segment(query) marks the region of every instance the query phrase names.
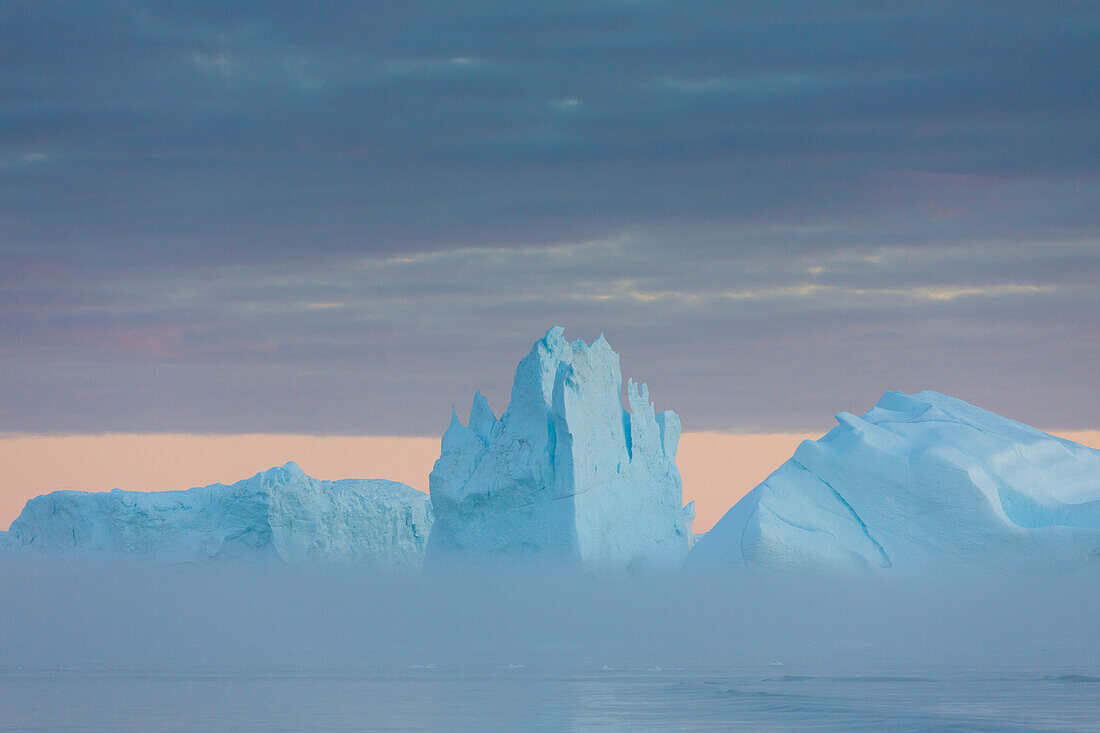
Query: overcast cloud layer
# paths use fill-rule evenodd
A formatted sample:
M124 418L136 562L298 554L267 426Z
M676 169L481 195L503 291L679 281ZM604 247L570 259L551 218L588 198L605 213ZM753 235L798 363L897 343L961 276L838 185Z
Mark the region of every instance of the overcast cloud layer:
M796 3L792 2L238 3L12 2L0 11L0 431L274 431L435 435L479 388L502 410L515 363L551 324L589 341L603 331L623 357L624 374L649 382L658 409L676 408L688 430L824 430L837 410L863 411L886 389L938 389L1042 427L1100 427L1100 10L1091 2Z

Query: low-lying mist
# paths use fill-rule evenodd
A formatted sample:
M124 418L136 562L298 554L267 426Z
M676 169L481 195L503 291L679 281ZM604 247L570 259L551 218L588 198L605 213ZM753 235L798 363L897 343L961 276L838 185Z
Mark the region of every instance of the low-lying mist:
M1053 580L1011 577L893 577L886 579L726 575L612 576L579 575L537 566L493 571L451 568L410 576L371 574L344 567L277 567L262 565L155 566L33 562L25 559L0 565L0 668L266 672L272 671L530 667L584 669L677 667L785 667L776 673L823 668L850 671L931 666L967 669L1010 665L1039 672L1096 667L1100 662L1100 580L1094 573Z

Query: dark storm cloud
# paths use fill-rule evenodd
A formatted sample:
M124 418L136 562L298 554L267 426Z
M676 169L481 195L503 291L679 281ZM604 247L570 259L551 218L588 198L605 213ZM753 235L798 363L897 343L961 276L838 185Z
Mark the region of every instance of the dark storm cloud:
M624 372L650 381L659 407L676 407L690 428L795 429L825 427L836 409L861 410L886 389L938 388L1031 422L1057 427L1097 426L1100 289L1100 14L1088 3L754 3L313 3L10 3L0 15L0 430L267 430L436 434L451 405L479 387L503 408L514 361L554 322L589 340L603 330L624 355Z

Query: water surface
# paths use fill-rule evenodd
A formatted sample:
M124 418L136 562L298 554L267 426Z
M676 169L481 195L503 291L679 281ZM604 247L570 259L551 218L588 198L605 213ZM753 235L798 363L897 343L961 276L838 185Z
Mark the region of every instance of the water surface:
M1100 716L1100 677L1079 672L1010 676L971 672L825 674L776 666L765 669L590 669L558 670L530 668L514 662L487 669L436 669L427 664L386 672L202 673L179 674L113 671L9 671L0 673L0 728L6 731L353 730L453 731L458 730L747 730L947 730L1094 731Z

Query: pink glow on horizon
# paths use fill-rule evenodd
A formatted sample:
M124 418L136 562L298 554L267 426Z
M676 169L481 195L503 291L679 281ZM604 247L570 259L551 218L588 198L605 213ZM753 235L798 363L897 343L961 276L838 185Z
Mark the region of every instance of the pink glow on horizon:
M18 515L28 498L59 488L100 491L112 489L145 490L182 489L215 483L231 483L293 459L309 475L324 479L351 478L388 478L427 492L429 472L439 452L439 438L373 437L341 437L260 434L252 435L116 434L102 435L0 437L0 527L6 528ZM683 479L685 501L696 501L695 532L707 531L732 505L790 456L801 440L820 436L803 434L684 433L677 460ZM1057 434L1092 447L1100 447L1100 430L1064 431Z

